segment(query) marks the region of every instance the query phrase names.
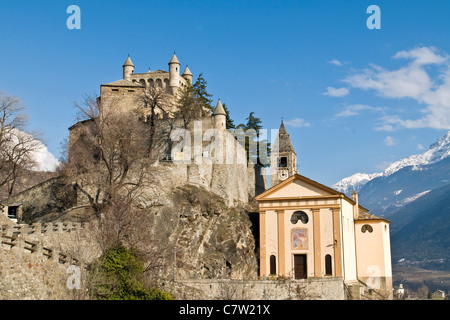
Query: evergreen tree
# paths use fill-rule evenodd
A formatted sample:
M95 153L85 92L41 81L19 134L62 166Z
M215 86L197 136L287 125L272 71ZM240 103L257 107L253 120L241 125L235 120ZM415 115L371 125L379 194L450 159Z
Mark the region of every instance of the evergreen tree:
M225 103L222 104L222 105L225 111L226 115L226 129L234 129L237 127L234 125L234 121L231 119L229 110L227 108Z
M267 143L267 156L270 157L270 144L265 140L260 141L259 136L260 136L259 132L262 128L262 120L259 118L254 116L255 112L250 112L249 116L246 118L247 122L246 124L239 124L236 129L244 130L245 142L244 146L247 153L247 161L254 161L260 165L265 166L271 165L270 164L267 159L265 159L267 163L261 163L262 157L259 152L259 148L258 144ZM236 135L238 139L244 133L238 131Z
M180 93L177 102L177 109L176 114L179 118L183 120L184 128L188 128L188 125L193 121L201 118L202 110L204 106L204 102L200 98L196 96L195 89L193 86L188 86L180 89Z
M202 107L204 107L212 111L213 109L212 104L211 106L212 100L210 97L213 95L208 93L206 88L207 86L207 82L203 77L203 73L200 73L196 81L193 86L193 91L195 96L202 105Z
M250 112L249 117L245 120L247 120L247 124L245 126L246 130L250 129L254 129L258 134L259 132L259 130L262 129L261 123L262 123L261 119L257 117L253 116L255 112Z

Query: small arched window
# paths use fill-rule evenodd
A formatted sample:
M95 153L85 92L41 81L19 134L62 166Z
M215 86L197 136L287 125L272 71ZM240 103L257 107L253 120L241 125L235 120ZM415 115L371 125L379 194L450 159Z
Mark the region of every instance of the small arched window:
M361 232L365 233L367 231L370 233L374 232L373 231L373 230L372 226L371 226L367 224L363 225L361 228Z
M298 221L299 219L303 224L307 224L309 220L308 216L305 212L301 211L295 211L292 215L290 220L292 224L296 224Z
M331 255L327 254L325 257L325 274L328 275L332 275L332 259Z
M270 258L270 273L271 275L275 275L276 273L276 259L275 255L271 255Z

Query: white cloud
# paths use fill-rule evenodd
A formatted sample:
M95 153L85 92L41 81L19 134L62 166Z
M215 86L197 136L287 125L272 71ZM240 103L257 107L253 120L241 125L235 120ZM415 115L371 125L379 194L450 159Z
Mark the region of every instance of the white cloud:
M323 94L326 95L336 97L342 97L348 95L349 91L347 88L341 88L327 87L327 91Z
M310 125L310 123L306 122L304 119L300 118L296 118L286 121L284 121L285 124L289 126L296 127L309 127Z
M383 140L385 141L383 141L386 146L395 146L397 144L394 138L390 136L388 136Z
M360 71L342 80L347 83L352 87L367 90L373 90L383 97L396 99L407 98L415 100L417 103L425 105L421 111L423 115L415 119L401 118L398 116L387 116L380 118L381 122L375 129L378 130L393 131L401 127L408 128L423 128L450 129L450 60L447 54L439 54L436 48L432 47L421 47L406 51L401 51L396 53L393 57L397 59L401 58L411 60L409 64L393 70L388 70L379 66L371 65L371 68ZM437 74L431 73L429 68L433 65Z
M333 59L328 62L330 63L337 66L342 66L342 62L340 62L340 61L336 59Z
M335 118L343 118L348 117L355 116L359 115L362 111L368 110L373 111L382 111L383 109L384 108L373 107L368 105L360 104L355 104L353 105L349 105L347 106L342 110L335 115Z
M406 67L391 71L380 68L376 70L365 70L361 73L353 75L343 80L348 83L353 87L368 90L366 89L371 89L375 90L382 96L390 98L403 98L407 97L415 99L420 99L422 95L429 91L432 86L431 80L427 72L420 66L412 64Z
M433 47L421 47L417 48L407 51L401 51L395 54L393 58L401 58L414 59L413 63L418 65L435 64L440 64L446 61L449 58L446 56L442 56L436 53L437 49Z
M32 150L29 154L31 160L29 169L35 171L55 171L59 163L55 156L50 152L44 144L33 136L28 133L21 131L17 129L13 129L9 134L10 138L6 140L7 142L7 148L16 148L19 144L19 140L27 149Z

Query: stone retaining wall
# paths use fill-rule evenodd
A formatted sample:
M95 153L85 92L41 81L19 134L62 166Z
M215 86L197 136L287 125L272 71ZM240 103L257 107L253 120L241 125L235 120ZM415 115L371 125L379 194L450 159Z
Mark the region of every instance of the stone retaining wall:
M54 223L42 224L38 223L33 225L0 224L0 300L24 300L29 299L33 300L76 299L86 296L79 288L83 288L81 282L85 280L84 265L83 261L89 256L86 251L79 248L93 248L82 244L87 242L88 225L77 223ZM95 257L100 251L90 250L90 258ZM76 288L78 279L81 287Z
M317 278L297 280L292 279L274 280L254 280L210 279L178 280L178 284L184 286L192 291L185 295L180 290L178 299L210 299L214 300L218 299L259 300L344 300L346 299L343 281L342 277L331 277L329 278Z

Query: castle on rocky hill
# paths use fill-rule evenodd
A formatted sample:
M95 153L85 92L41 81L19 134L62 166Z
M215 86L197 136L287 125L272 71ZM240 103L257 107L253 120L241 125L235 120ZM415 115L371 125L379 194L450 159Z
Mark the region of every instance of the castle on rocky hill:
M308 285L311 297L331 299L392 299L392 276L390 250L389 221L369 213L367 209L359 205L357 193L350 197L299 174L297 155L285 126L282 121L270 155L270 170L265 170L256 162L249 161L247 150L232 131L226 130L226 113L219 99L213 112L208 112L185 128L183 148L172 148L168 154L167 144L163 144L154 165L155 169L154 182L161 186L156 190L149 188L141 193L140 204L154 214L156 225L165 226L156 233L174 253L168 264L175 266L174 279L201 293L198 297L218 297L222 283L217 279L252 279L250 287L255 290L248 298L290 298L292 294L270 279L291 279L296 286ZM24 259L38 270L40 276L48 266L47 260L42 260L43 253L54 252L51 256L68 257L61 244L66 244L64 226L56 226L57 237L44 235L53 234L44 223L62 222L72 226L70 221L84 214L89 206L83 194L58 178L53 178L3 201L3 221L9 217L7 224L2 222L3 240L0 252L9 252L0 256L0 269L8 261ZM184 88L192 84L192 74L187 66L180 76L180 63L175 54L169 62L169 71L157 70L138 74L129 56L123 65L123 79L100 85L100 101L103 107L110 103L124 112L128 112L139 106L144 112L148 107L139 97L154 88L164 92L172 103L167 103L168 115L176 108L174 102ZM90 121L81 121L70 127L69 156L83 146L82 139ZM25 285L17 279L24 275L22 267L1 282L4 286ZM14 240L14 228L20 228L21 241ZM87 226L79 235L87 242ZM0 297L18 297L0 290ZM24 251L34 255L32 261L24 255ZM266 290L277 287L270 295ZM24 227L34 223L33 228Z

